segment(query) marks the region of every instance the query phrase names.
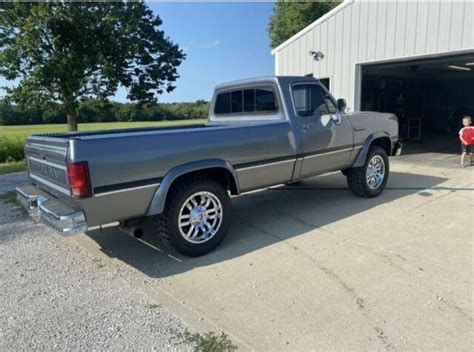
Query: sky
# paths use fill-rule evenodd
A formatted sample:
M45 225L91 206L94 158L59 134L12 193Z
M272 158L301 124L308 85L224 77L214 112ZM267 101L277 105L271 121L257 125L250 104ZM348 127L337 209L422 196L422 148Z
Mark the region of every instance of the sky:
M186 60L178 67L179 79L175 82L176 88L173 92L161 94L157 99L161 102L171 102L194 101L200 99L210 100L214 86L220 83L236 79L274 74L274 61L269 44L269 38L266 28L272 12L273 3L269 2L243 3L162 3L147 3L153 11L160 16L163 22L161 28L169 38L183 49L187 56ZM122 102L126 101L126 90L122 88L110 99ZM5 86L7 82L0 76L0 86Z
M148 3L154 12L160 16L163 21L162 28L169 37L185 51L187 58L178 69L180 77L176 83L176 90L169 94L164 94L158 99L163 102L186 101L194 101L198 99L210 100L214 86L220 83L236 79L274 74L274 61L269 45L269 38L266 29L272 11L273 3ZM118 97L123 100L126 94L121 91Z

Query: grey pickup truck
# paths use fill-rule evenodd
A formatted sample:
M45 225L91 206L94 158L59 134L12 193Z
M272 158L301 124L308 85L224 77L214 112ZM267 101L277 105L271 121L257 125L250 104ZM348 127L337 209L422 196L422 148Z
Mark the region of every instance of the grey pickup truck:
M123 230L136 236L142 235L141 220L148 216L153 218L157 234L171 244L177 251L190 256L202 255L214 249L222 240L229 229L231 217L231 196L275 185L293 183L306 178L339 170L346 176L349 189L356 195L362 197L376 197L384 190L389 174L389 156L399 153L401 146L398 142L398 121L394 114L368 112L346 113L344 99L335 100L316 78L282 76L241 80L217 86L212 99L207 124L172 127L162 127L32 135L27 138L25 149L27 167L31 184L17 187L17 197L33 216L66 235L85 231L90 227L118 222Z

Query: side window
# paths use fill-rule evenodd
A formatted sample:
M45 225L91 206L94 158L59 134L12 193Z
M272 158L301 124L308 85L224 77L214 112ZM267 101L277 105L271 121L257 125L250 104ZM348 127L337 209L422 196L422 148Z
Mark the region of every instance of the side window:
M331 97L326 91L322 90L321 91L322 95L323 93L324 100L329 110L330 115L331 114L334 114L338 112L337 108L334 103Z
M318 85L314 84L302 84L293 86L292 91L293 98L296 110L299 116L309 116L322 115L329 114L329 110L325 102L322 89Z
M255 90L253 89L248 89L243 91L244 107L243 111L246 112L251 112L255 111Z
M275 95L272 88L259 88L255 90L256 100L256 111L263 112L269 112L276 111L277 107Z
M217 95L215 106L215 113L218 114L223 114L230 113L231 111L231 98L230 93L222 93Z
M231 93L231 112L234 113L240 113L243 111L242 93L244 92L240 91L234 91L232 92Z
M270 113L278 111L277 99L272 87L263 87L261 88L256 88L241 90L237 90L218 94L216 98L214 113L219 115L226 114L238 114L245 113L249 114L254 113Z

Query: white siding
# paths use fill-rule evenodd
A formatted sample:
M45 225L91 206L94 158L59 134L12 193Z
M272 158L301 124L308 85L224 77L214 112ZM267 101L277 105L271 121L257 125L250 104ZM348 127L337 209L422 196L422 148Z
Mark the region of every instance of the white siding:
M274 50L273 54L277 56L275 70L276 75L304 75L312 72L316 77L331 77L331 89L336 97L345 97L348 101L349 107L353 108L356 94L355 90L356 64L366 62L432 55L454 51L474 51L474 31L472 23L474 16L474 2L466 0L465 2L444 0L438 1L416 0L382 1L348 0L337 8L330 14L317 21ZM316 63L309 54L310 50L323 51L325 59Z

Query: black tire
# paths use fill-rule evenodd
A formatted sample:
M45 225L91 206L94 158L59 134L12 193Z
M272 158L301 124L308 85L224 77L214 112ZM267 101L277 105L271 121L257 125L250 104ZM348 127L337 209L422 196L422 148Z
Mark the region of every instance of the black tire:
M169 191L164 211L160 214L154 217L154 223L156 232L161 239L167 242L179 252L185 255L194 257L203 255L215 249L224 238L230 226L231 212L231 201L228 193L225 187L215 180L197 177L193 177L180 182L172 187ZM184 237L181 233L179 226L179 217L181 209L184 208L187 199L198 192L207 192L215 196L220 202L222 209L222 215L217 232L209 239L201 243L194 243Z
M347 181L349 189L357 196L365 198L371 198L376 197L385 189L389 176L390 169L388 156L383 148L376 146L372 146L369 150L365 163L362 167L351 168L347 170ZM382 182L375 188L371 188L368 183L366 175L367 175L367 171L370 161L376 156L382 157L385 168L384 176Z

